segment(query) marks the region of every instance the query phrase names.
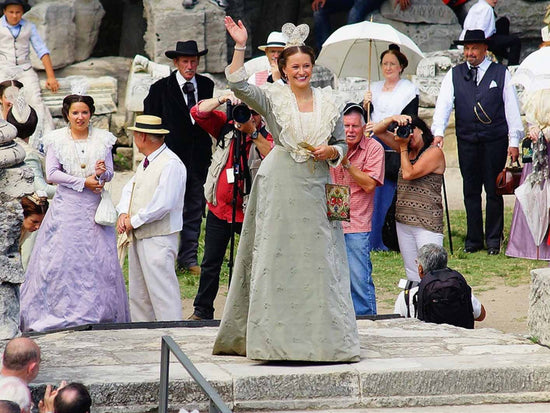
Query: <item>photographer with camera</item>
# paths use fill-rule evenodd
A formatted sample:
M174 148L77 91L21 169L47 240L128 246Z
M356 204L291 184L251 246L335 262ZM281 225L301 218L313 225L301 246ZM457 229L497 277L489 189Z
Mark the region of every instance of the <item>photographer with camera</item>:
M422 246L428 243L443 245L443 213L441 189L445 167L445 160L443 151L438 146L432 145L434 138L429 128L422 119L405 115L396 115L386 118L374 126L373 132L388 145L400 153L401 166L397 183L397 198L395 219L399 245L404 263L407 278L412 281L419 281L416 262L418 251Z
M206 224L204 255L202 260L199 287L194 303L194 312L189 318L193 320L214 319L214 301L218 291L220 271L228 244L232 236L232 232L240 233L244 217L243 199L250 190L254 173L262 159L270 152L273 142L271 135L266 130L261 116L236 99L231 91L221 96L201 101L191 109L191 115L200 127L217 139L216 149L212 157L212 162L208 170L204 191L208 209ZM230 116L232 120L223 112L215 109L225 102L231 104Z

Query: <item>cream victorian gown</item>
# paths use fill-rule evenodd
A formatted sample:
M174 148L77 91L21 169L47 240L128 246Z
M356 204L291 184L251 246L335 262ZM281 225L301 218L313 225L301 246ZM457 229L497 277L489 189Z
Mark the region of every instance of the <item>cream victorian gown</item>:
M276 145L260 166L250 195L239 243L233 276L222 320L213 350L214 354L237 354L260 360L288 360L346 362L359 360L359 340L350 290L350 280L343 233L340 222L327 220L326 210L325 184L330 183L329 163L325 161L314 162L306 151L297 147L299 142L306 141L314 146L327 143L335 145L340 155L339 160L331 163L334 167L347 149L341 116L330 89L314 89L314 110L310 113L300 113L294 96L287 85L272 84L263 89L247 84L246 71L242 68L232 74L226 73L231 88L239 98L265 117Z

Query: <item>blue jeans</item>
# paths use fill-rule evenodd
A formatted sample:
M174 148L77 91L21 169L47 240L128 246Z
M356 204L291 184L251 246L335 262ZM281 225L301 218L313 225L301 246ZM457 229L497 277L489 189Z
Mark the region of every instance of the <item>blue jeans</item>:
M375 288L372 277L372 265L370 257L370 232L364 232L362 233L355 233L345 234L346 247L350 273L351 294L356 315L377 315L376 305Z

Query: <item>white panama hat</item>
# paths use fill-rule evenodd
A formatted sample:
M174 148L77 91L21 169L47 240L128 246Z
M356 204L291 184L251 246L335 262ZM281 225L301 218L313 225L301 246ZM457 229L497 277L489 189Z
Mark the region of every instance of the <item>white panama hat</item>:
M264 52L266 48L271 47L277 47L284 48L286 44L287 40L285 36L284 36L282 32L280 32L274 31L269 34L266 44L264 45L259 46L258 49Z
M549 42L550 40L549 25L545 26L541 29L541 33L542 41L545 42Z

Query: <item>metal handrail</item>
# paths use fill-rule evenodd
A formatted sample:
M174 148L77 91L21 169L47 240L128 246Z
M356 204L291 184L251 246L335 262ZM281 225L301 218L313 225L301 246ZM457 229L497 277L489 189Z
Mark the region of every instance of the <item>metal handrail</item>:
M159 413L168 413L168 392L170 352L173 353L183 367L184 367L201 389L209 398L209 413L231 413L231 410L226 406L218 392L212 386L202 375L173 339L169 336L163 336L161 342L161 359L160 380Z

